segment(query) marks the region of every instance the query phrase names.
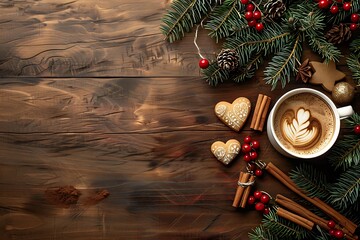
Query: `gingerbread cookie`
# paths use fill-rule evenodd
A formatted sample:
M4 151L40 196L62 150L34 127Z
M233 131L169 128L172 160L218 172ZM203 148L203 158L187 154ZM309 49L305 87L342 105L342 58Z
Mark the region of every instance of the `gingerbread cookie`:
M239 154L241 145L240 146L240 142L234 139L231 139L226 142L226 144L220 141L218 141L214 142L211 146L211 151L218 160L224 164L227 165Z
M333 89L336 82L344 78L345 76L344 72L339 71L336 69L336 65L334 61L330 61L328 64L324 62L323 63L314 61L312 61L308 64L310 64L314 70L314 74L312 76L309 81L309 83L316 84L321 84L323 88L327 91L331 92Z
M215 113L218 118L224 123L232 129L236 131L238 131L242 128L246 121L249 115L251 107L251 103L250 103L249 99L248 99L244 97L240 97L235 100L234 100L232 104L222 101L216 104L215 109Z

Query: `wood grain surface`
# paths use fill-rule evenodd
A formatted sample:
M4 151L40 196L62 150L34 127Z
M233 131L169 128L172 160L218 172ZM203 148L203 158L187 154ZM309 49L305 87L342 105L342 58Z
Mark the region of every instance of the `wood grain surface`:
M141 0L99 1L92 0L62 1L37 0L9 1L1 0L0 6L0 239L48 240L77 239L246 239L249 231L260 224L262 217L257 211L234 209L231 205L235 193L239 171L245 169L245 162L238 156L230 166L224 166L211 155L210 146L214 141L235 138L242 142L243 137L251 135L261 142L260 159L274 162L287 173L298 161L287 159L275 151L269 142L265 131L261 133L250 130L248 120L240 134L232 131L217 119L214 113L214 105L221 100L230 102L241 95L250 99L253 111L259 92L272 97L272 104L288 90L299 87L310 87L323 91L321 87L293 82L284 89L270 91L270 87L264 84L261 71L252 79L243 84L227 83L215 88L209 86L202 80L197 66L198 58L191 33L182 41L171 45L163 41L159 28L161 18L170 1ZM294 195L268 174L256 183L256 188L274 194ZM78 200L75 204L56 204L57 199L49 199L49 194L65 186L74 186L80 193L71 195ZM202 31L198 41L207 57L212 55L220 48ZM347 80L351 82L351 73L341 63L338 67L347 74ZM358 95L352 105L356 111L360 111Z

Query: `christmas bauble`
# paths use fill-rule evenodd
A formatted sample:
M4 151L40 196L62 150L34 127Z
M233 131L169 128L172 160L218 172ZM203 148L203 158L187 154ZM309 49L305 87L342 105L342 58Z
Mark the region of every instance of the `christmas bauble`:
M346 82L340 82L335 85L333 90L332 92L332 96L333 100L336 104L343 105L351 103L354 97L355 93L355 89L353 86Z

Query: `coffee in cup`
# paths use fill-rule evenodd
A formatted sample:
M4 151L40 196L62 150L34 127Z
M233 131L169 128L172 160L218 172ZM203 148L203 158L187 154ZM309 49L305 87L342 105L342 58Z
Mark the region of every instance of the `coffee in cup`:
M316 90L308 88L300 88L288 92L281 97L275 104L269 115L267 126L267 131L269 139L273 146L281 153L289 157L306 158L314 158L322 155L330 149L337 139L340 129L340 119L350 116L353 112L352 106L348 106L343 108L337 109L333 102L324 94Z

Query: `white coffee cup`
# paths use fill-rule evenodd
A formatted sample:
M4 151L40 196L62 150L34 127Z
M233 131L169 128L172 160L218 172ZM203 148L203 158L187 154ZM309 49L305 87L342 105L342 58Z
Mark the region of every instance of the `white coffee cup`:
M270 113L268 117L267 124L267 132L269 140L275 149L279 152L285 156L293 158L310 159L319 157L325 154L334 144L338 137L340 130L340 120L350 116L355 112L351 106L346 106L341 108L337 108L330 98L329 98L324 94L316 90L308 88L299 88L290 91L281 96L275 104ZM300 153L284 145L285 143L283 139L283 144L279 139L279 137L283 138L283 136L279 136L279 131L275 129L274 122L276 116L279 116L279 112L285 111L278 108L282 106L287 104L287 100L291 97L294 99L304 93L308 93L311 95L302 95L305 96L311 96L313 94L327 104L334 117L333 124L333 128L332 136L328 139L326 144L320 148L308 153L304 152ZM283 126L287 127L290 123L286 121L283 121ZM287 132L292 133L290 126L285 134L285 135L289 135ZM298 116L301 120L301 113L305 112L301 110L300 115L295 115L295 119ZM312 107L310 102L308 106L309 110ZM284 130L280 132L283 134ZM310 113L310 110L307 112Z

